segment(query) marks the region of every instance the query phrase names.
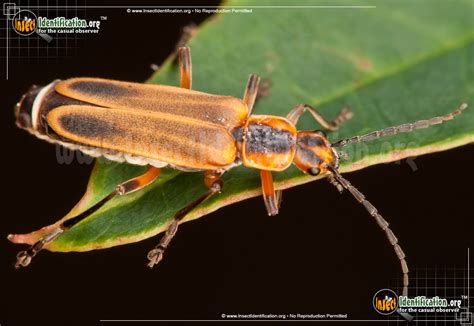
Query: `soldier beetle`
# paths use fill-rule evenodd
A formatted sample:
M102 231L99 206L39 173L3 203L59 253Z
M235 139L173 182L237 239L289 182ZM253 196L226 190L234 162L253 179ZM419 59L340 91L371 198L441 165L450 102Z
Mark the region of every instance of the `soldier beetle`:
M277 215L281 199L281 191L274 190L272 172L284 171L293 163L303 172L312 175L327 174L329 180L341 193L345 188L361 203L385 233L401 264L403 276L403 294L407 293L409 271L404 253L388 223L371 203L339 173L339 155L335 148L358 142L363 142L427 127L452 119L466 109L467 104L463 103L458 109L445 115L387 128L362 135L330 143L323 131L298 131L295 126L303 113L308 112L326 130L333 131L352 116L352 110L348 107L343 108L334 120L328 121L315 109L305 104L296 105L285 118L271 115L251 115L261 78L254 74L250 75L243 98L215 95L191 90L192 74L190 51L188 47L180 47L179 52L181 87L141 84L94 78L74 78L62 81L57 80L44 87L32 87L22 98L15 108L17 125L44 140L83 152L94 157L103 156L110 160L148 166L148 170L142 175L117 185L114 191L86 211L67 220L28 249L17 254L16 267L27 266L35 255L49 242L102 207L109 200L144 188L158 178L161 168L166 166L185 171L205 171L204 182L209 191L175 214L159 244L148 253L148 266L152 267L161 261L165 250L176 233L180 222L186 215L200 204L223 189L222 173L238 165L259 170L264 202L269 215Z

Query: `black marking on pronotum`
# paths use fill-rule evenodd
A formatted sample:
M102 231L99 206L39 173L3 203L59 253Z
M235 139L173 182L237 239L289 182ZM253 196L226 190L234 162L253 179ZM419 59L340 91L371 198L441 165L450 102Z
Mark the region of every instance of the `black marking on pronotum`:
M111 136L120 133L127 132L103 120L95 118L94 116L85 115L76 113L72 114L66 114L59 117L58 122L65 130L73 134L78 135L85 137L98 137Z
M110 83L99 82L91 80L84 81L78 80L68 84L69 88L74 91L81 92L79 93L93 94L98 96L107 98L108 97L119 96L128 95L126 96L138 95L138 91L132 88L128 85L123 86Z
M263 153L285 153L290 152L295 143L295 137L287 131L281 130L265 124L249 124L247 128L246 139L246 149L248 152Z

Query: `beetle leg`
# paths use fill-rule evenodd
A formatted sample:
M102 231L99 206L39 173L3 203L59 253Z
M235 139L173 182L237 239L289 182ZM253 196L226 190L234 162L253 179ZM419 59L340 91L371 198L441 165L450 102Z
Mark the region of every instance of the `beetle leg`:
M197 26L194 22L192 22L182 28L181 33L180 39L178 41L176 45L177 50L178 49L187 45L192 37L196 34L198 29Z
M341 109L341 110L335 119L331 121L327 121L317 110L306 104L299 104L290 111L286 117L289 121L296 125L299 119L304 112L308 111L319 124L325 129L329 131L333 131L337 130L342 123L352 118L353 114L352 109L348 106Z
M25 267L30 264L32 259L47 243L51 242L61 234L89 216L106 204L109 201L117 195L124 195L144 188L152 183L158 176L160 172L160 168L152 167L150 166L148 170L143 175L133 178L118 185L113 191L100 201L85 211L76 216L66 220L57 227L47 234L28 249L17 254L17 261L15 265L16 268Z
M148 253L147 258L150 260L147 264L148 267L152 268L162 260L164 252L177 232L178 226L180 222L186 215L203 202L217 193L221 192L223 186L223 182L221 178L221 174L214 171L207 171L204 180L206 187L208 187L208 191L203 195L176 213L167 228L164 235L157 246Z
M260 77L259 76L255 74L251 74L249 77L244 95L243 100L244 102L247 106L249 111L248 112L248 116L250 116L252 110L255 102L258 91L260 81Z
M178 51L180 70L180 81L181 79L180 86L182 88L191 89L192 85L192 67L190 49L189 47L180 47Z
M279 209L282 197L282 191L275 191L271 171L265 170L260 170L262 189L264 202L267 210L268 215L271 216L278 214Z

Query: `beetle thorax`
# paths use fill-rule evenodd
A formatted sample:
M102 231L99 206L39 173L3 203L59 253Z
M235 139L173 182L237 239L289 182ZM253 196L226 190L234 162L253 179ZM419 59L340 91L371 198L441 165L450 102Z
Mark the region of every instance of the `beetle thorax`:
M294 125L285 118L275 116L259 115L253 115L248 118L242 129L242 142L239 147L243 164L247 167L265 170L278 171L282 171L291 165L295 154L296 136L296 129Z

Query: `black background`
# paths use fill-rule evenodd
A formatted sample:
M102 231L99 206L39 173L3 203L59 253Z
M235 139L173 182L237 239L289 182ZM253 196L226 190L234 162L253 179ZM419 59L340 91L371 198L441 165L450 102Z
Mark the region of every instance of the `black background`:
M159 20L144 20L142 15L127 15L124 10L87 10L90 16L108 15L99 35L81 41L75 55L54 59L10 59L10 79L1 81L0 102L2 106L3 186L0 244L1 286L0 325L28 325L35 321L44 324L99 324L99 319L220 319L221 313L347 313L351 319L382 319L371 308L372 295L380 288L396 286L400 271L399 264L383 234L362 207L346 193L341 195L323 180L285 191L279 216L270 218L266 216L262 199L256 198L223 208L205 218L183 224L160 267L150 271L145 267L146 253L158 242L158 238L100 251L67 254L42 252L27 269L16 271L13 267L16 252L24 248L7 242L6 234L28 232L52 223L66 213L83 194L92 165L59 165L56 161L55 148L19 129L14 125L13 106L32 83L45 84L54 79L75 76L95 76L122 80L141 81L149 77L151 63L161 63L174 48L182 27L191 22L200 23L206 15L159 15ZM465 267L467 259L467 249L473 238L472 188L474 159L472 145L416 158L417 171L413 171L406 162L375 166L346 176L379 208L391 224L408 256L407 260L413 270L427 267L436 268L442 273L446 267ZM125 27L141 25L141 32Z

